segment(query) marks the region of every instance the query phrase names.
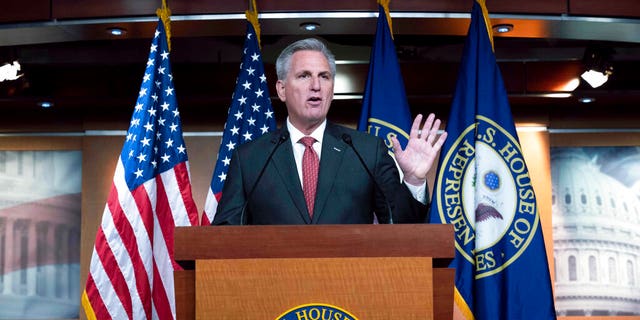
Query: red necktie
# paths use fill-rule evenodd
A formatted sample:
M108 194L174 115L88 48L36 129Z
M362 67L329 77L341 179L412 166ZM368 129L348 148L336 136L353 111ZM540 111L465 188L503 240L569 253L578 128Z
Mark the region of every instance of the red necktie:
M305 146L305 150L303 154L302 162L303 184L303 190L310 217L313 216L314 205L316 193L319 167L319 158L312 146L316 139L307 135L298 141Z

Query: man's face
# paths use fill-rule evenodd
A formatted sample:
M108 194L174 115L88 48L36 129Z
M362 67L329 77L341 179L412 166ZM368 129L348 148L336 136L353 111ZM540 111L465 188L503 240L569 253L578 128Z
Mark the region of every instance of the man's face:
M279 79L276 85L278 95L281 101L285 102L288 112L289 119L294 126L305 133L309 133L324 121L329 110L333 96L334 84L333 76L328 61L321 52L308 50L296 51L292 56L290 68L285 81Z

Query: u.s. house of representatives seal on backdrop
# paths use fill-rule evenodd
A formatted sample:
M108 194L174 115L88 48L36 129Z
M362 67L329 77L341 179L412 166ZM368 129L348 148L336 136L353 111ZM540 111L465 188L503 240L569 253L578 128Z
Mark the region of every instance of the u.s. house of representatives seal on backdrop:
M472 124L463 131L456 139L443 160L437 181L438 213L442 221L453 225L456 232L456 248L463 257L474 265L476 279L496 274L516 261L529 244L534 235L539 219L534 192L518 142L510 133L495 122L483 116L476 116L477 127Z
M332 305L319 303L315 303L311 304L308 304L297 306L285 312L276 318L276 320L359 320L356 317L347 311L338 307Z

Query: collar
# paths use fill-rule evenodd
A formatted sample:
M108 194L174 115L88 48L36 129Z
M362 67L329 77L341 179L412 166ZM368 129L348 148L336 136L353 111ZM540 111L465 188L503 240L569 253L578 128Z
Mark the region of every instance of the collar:
M287 118L286 123L290 136L290 138L293 144L297 143L301 138L305 136L303 133L292 125L288 117ZM319 142L321 146L325 129L327 125L327 120L325 119L309 136L314 137L318 143Z

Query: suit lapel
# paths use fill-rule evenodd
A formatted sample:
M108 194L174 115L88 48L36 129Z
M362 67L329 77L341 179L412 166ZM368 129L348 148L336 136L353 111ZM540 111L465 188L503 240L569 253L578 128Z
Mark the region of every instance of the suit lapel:
M323 139L322 152L320 164L317 191L314 209L314 213L312 223L316 223L324 212L324 208L329 198L331 190L336 179L337 174L341 165L347 146L341 139L337 137L338 133L334 125L328 122Z
M285 187L293 203L298 210L298 212L307 224L311 222L301 186L297 169L293 155L291 141L287 140L283 144L276 152L273 157L273 162L278 174L283 181ZM273 196L279 196L274 194Z

